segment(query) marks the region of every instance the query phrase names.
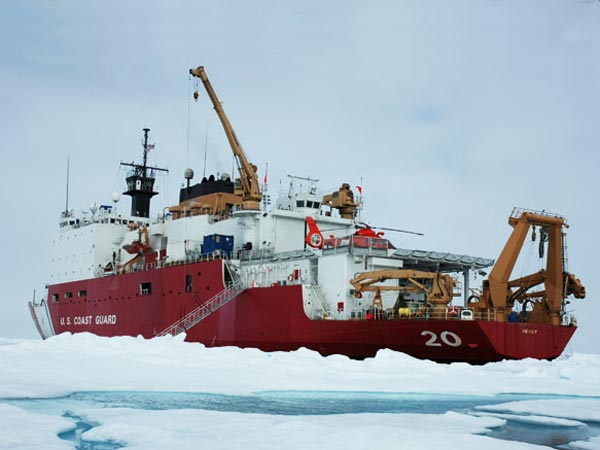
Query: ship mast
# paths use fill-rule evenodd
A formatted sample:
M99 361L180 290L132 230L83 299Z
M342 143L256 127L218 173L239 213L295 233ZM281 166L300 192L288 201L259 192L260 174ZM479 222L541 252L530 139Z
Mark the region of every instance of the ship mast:
M148 143L150 128L144 128L143 153L143 164L127 163L120 162L122 166L127 166L133 168L126 179L127 185L127 191L122 194L132 197L131 210L131 216L149 217L150 209L150 199L159 193L154 191L155 173L157 171L169 172L162 168L147 166L147 154L155 146Z
M65 210L63 214L64 217L68 217L70 216L69 209L69 187L70 167L70 155L68 155L67 162L66 184L66 203Z

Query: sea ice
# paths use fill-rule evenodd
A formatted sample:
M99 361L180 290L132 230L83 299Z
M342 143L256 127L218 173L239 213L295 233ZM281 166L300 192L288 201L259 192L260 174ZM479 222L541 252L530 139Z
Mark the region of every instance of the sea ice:
M59 438L58 434L75 428L75 424L66 418L30 412L14 406L0 403L0 449L38 450L42 449L47 450L72 450L73 447L65 441Z
M600 398L562 398L560 399L547 399L520 401L504 403L493 405L477 406L478 410L505 412L519 414L538 415L555 418L571 419L581 421L585 421L600 422Z
M233 347L207 348L200 344L183 342L183 336L147 339L128 337L105 338L86 333L73 335L64 334L45 340L26 340L0 345L0 398L22 398L58 396L80 391L135 390L246 394L264 391L345 391L390 392L486 395L501 393L522 393L600 396L600 355L576 354L570 357L551 361L526 360L492 363L482 366L472 366L464 363L442 364L419 360L398 352L383 349L373 358L358 362L337 354L323 358L316 352L304 349L293 352L266 353L256 349L242 349Z
M597 437L593 437L586 441L576 441L569 444L570 447L576 450L600 450L600 436L595 436Z
M573 420L542 416L530 415L520 415L514 414L494 413L476 413L475 416L485 416L498 418L522 423L535 425L555 427L575 427L586 426L586 424L582 422Z
M116 441L127 445L129 449L144 450L175 448L180 450L204 448L213 450L234 448L291 449L389 449L409 448L413 450L438 448L467 450L472 449L501 450L547 448L518 442L497 440L484 435L491 428L503 425L503 420L490 417L477 417L451 412L440 414L349 414L318 416L286 416L191 410L156 411L124 409L98 409L85 412L86 419L101 424L81 436L85 441Z

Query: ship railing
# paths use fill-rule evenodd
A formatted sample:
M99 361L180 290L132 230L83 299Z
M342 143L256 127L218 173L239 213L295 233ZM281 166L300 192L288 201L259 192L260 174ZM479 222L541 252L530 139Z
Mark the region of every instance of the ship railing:
M224 211L218 214L209 214L208 217L208 223L211 224L229 219L230 215L229 211Z
M239 250L236 254L238 259L245 264L250 264L259 263L265 261L276 261L285 262L290 260L313 257L315 256L315 252L308 249L301 249L275 253L272 248L263 248L265 249Z
M154 270L163 268L190 264L218 260L229 260L229 255L218 250L210 254L200 255L172 261L169 261L165 258L144 264L140 264L124 267L120 269L107 271L101 267L98 267L95 271L95 277L102 277L130 273Z
M186 331L219 309L231 300L236 297L245 290L240 279L227 284L225 288L207 301L155 336L161 336L170 335L175 336Z
M239 259L246 262L254 262L261 261L267 259L272 259L275 251L271 248L258 248L260 249L243 250L239 250L237 254L238 258Z
M558 214L547 212L543 210L541 211L534 210L520 207L515 207L514 206L509 218L516 219L521 218L524 213L529 213L541 216L559 219L565 220L566 221L564 217Z
M346 253L362 255L387 256L388 252L389 242L387 239L375 238L360 236L351 236L349 237L325 239L323 250L324 254L331 254Z
M433 320L456 321L471 321L475 320L486 321L496 321L496 309L486 311L476 312L471 308L467 308L450 305L451 306L439 306L414 308L414 307L399 308L396 310L389 308L383 310L375 311L371 309L355 309L350 312L350 319L355 320L396 320L400 321L409 320Z
M322 290L320 286L315 282L307 285L307 286L312 306L310 317L311 315L312 318L325 319L331 316L330 307ZM320 308L316 305L319 304ZM316 302L314 301L315 299L318 301Z
M230 277L232 281L233 285L237 285L247 287L241 277L239 271L239 267L233 264L231 260L227 259L223 259L224 270L226 270Z

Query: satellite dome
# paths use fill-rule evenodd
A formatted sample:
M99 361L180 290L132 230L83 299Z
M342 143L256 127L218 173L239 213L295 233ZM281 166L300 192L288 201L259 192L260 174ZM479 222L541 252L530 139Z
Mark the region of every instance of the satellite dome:
M223 181L227 181L231 179L230 175L226 173L223 173L220 178Z
M184 172L184 178L188 180L190 180L194 177L194 173L193 169L190 168L186 168Z
M113 192L112 197L112 201L117 204L120 199L120 193L118 192Z

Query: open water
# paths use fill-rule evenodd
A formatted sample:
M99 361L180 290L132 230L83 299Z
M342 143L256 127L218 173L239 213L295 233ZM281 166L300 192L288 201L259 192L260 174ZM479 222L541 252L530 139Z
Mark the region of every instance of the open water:
M250 395L229 395L193 393L118 391L110 392L78 392L64 397L45 399L7 399L2 401L34 412L65 416L77 424L76 430L60 434L61 438L72 442L78 450L113 450L123 446L113 442L88 442L81 439L81 434L96 425L82 419L80 411L96 408L129 408L145 410L162 410L191 409L283 415L318 415L352 413L375 413L394 414L403 413L440 414L449 411L476 415L476 407L513 401L569 397L559 396L516 394L505 394L490 396L349 392L275 391L263 392ZM562 449L568 448L567 443L600 435L600 423L590 422L578 427L569 427L525 424L521 422L508 420L503 427L492 429L488 435L500 439L520 441Z

